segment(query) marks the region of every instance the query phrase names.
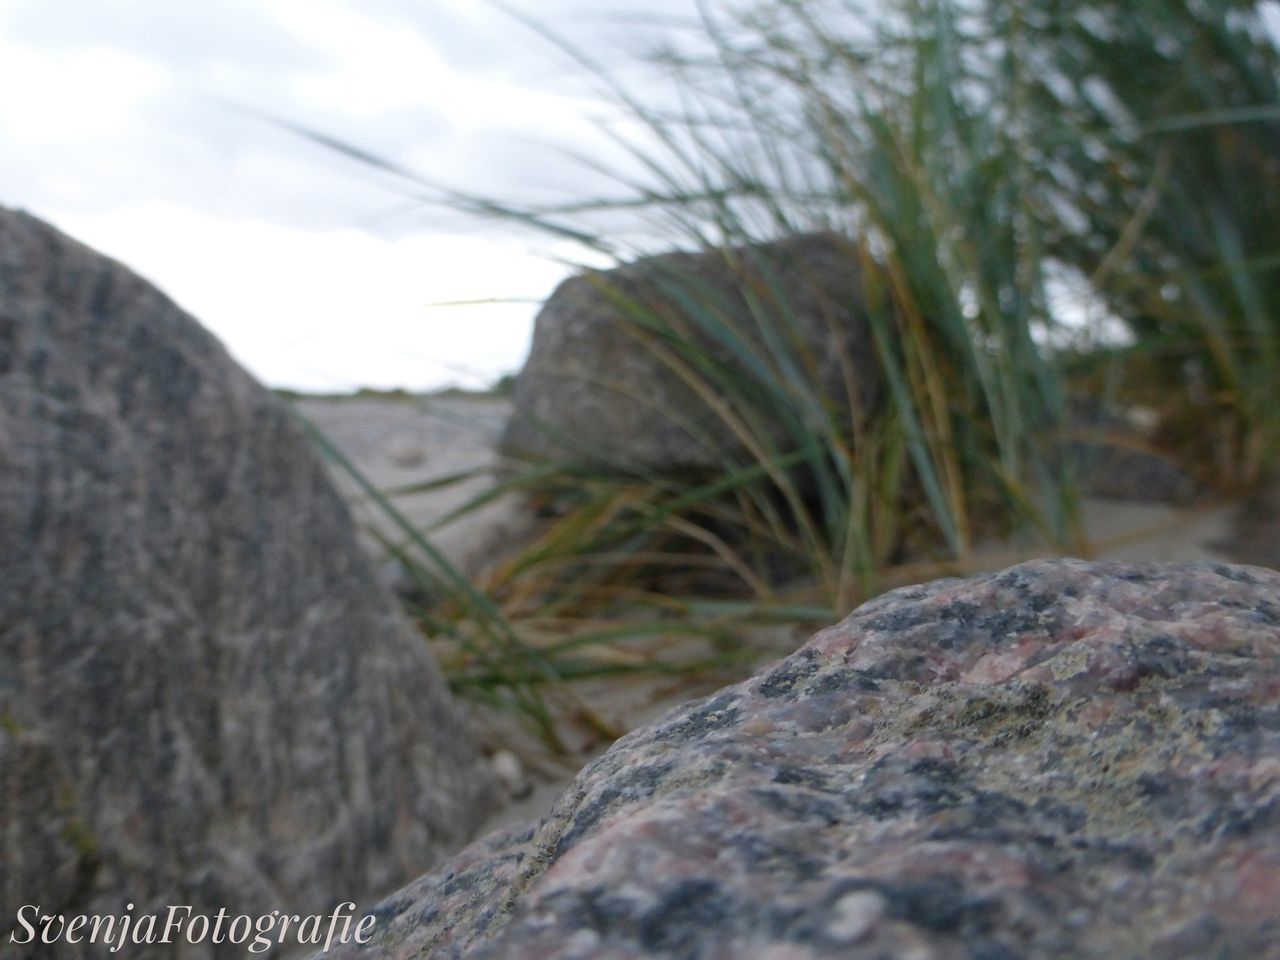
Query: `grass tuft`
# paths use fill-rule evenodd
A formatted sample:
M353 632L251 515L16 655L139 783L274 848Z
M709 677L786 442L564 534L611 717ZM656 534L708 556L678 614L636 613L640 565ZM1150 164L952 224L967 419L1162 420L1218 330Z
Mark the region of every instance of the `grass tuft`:
M609 274L586 274L617 324L682 390L690 405L665 410L714 455L699 471L663 471L569 455L508 472L458 517L501 495L523 495L547 514L540 532L472 583L398 514L390 496L363 485L403 534L385 543L436 602L416 611L458 693L518 709L558 748L556 710L584 711L572 690L584 680L636 674L705 678L747 666L763 652L740 639L761 622L828 622L888 585L970 567L982 543L1036 538L1079 553L1079 478L1061 451L1072 434L1071 397L1095 396L1115 410L1155 410L1158 429L1136 441L1180 462L1216 490L1243 488L1274 472L1280 452L1280 414L1273 379L1280 366L1280 161L1280 58L1254 3L1211 4L1181 0L998 3L898 0L874 3L773 0L717 13L704 3L698 31L648 53L664 84L633 88L547 26L525 21L613 99L621 163L577 160L616 185L611 195L533 206L439 188L394 163L310 130L303 134L409 184L415 196L621 259L672 249L718 252L733 278L729 296L689 257L649 261L656 292L638 293ZM771 266L752 252L818 232L838 239L838 264L859 282L859 302L838 304L864 318L879 388L868 396L857 358L841 355L842 383L829 390L803 323L821 289L796 290L796 266ZM1052 294L1064 277L1078 279L1084 305L1065 310ZM610 719L585 711L600 733L616 732Z

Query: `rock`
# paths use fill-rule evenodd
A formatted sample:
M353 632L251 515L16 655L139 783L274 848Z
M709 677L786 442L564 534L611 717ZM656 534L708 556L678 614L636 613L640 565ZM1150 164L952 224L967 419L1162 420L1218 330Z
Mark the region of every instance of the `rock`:
M1273 480L1256 490L1233 510L1228 536L1213 544L1214 548L1220 550L1232 559L1245 563L1280 569L1280 483Z
M1137 445L1127 445L1123 438L1113 438L1095 443L1069 443L1063 455L1073 463L1083 495L1104 499L1148 503L1189 504L1196 495L1196 483L1188 474L1171 461Z
M530 459L572 459L627 471L710 471L745 449L719 414L643 341L628 303L689 329L681 339L713 363L754 384L747 391L761 399L770 419L826 416L795 397L775 395L762 388L750 365L776 366L767 338L793 338L785 350L797 367L778 378L817 385L819 396L848 423L851 419L848 382L856 383L856 402L865 412L878 396L880 376L872 344L853 241L831 234L805 234L771 244L702 253L675 253L643 259L611 271L589 273L563 282L537 317L530 355L514 390L515 413L499 447L506 456ZM701 311L742 331L741 352L714 338L691 319ZM747 404L720 394L740 416ZM774 427L771 440L781 442L787 433ZM750 288L754 306L742 293Z
M499 750L492 756L491 761L495 774L513 799L525 799L533 793L533 785L525 773L524 766L516 755L508 750Z
M936 960L1071 958L1280 958L1280 573L1223 564L1121 564L1058 560L1026 563L997 573L895 590L871 602L750 680L680 708L622 740L580 774L543 823L489 836L377 907L374 942L328 956L449 960L569 960L573 958L932 958Z
M1068 436L1059 455L1062 462L1070 464L1083 495L1109 500L1154 503L1186 504L1195 498L1196 488L1194 480L1176 464L1159 454L1137 429L1118 414L1093 398L1076 397L1069 403L1067 420Z
M0 719L2 926L11 922L19 905L40 902L46 910L119 914L130 901L140 913L175 903L256 916L274 910L308 913L389 890L459 846L496 804L501 792L424 648L358 548L349 515L304 434L285 409L232 361L218 342L158 291L121 267L23 213L0 210ZM131 956L178 955L173 948L128 950ZM245 947L226 944L214 955L241 956ZM64 942L57 956L78 955Z
M0 848L4 853L4 871L0 873L0 902L6 909L0 916L0 944L9 944L9 932L16 927L16 910L26 903L44 904L47 911L55 914L84 899L100 868L100 859L92 833L87 826L84 811L75 805L73 785L57 750L42 733L20 732L12 719L0 715Z
M387 452L388 459L397 467L406 468L413 468L420 467L426 459L426 450L421 437L413 433L403 432L392 437L388 445Z

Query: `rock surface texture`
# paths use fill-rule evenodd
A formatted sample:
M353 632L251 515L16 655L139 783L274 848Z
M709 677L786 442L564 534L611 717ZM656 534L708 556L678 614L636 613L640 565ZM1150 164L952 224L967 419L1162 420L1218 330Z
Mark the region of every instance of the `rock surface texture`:
M123 268L25 214L0 209L0 773L0 950L20 905L39 904L45 913L121 913L130 901L140 913L174 903L257 916L273 909L314 913L337 902L384 893L462 845L498 794L424 648L359 551L349 516L303 432L274 398L236 366L216 340L155 289ZM221 956L242 956L245 946L224 945ZM132 946L119 956L160 955ZM65 941L53 954L78 955Z
M517 381L513 398L516 412L500 445L504 455L534 459L570 458L626 470L678 471L714 469L743 446L714 407L690 387L670 358L691 370L708 361L740 378L753 378L752 364L777 367L781 355L793 366L771 379L800 378L819 387L819 394L836 410L868 409L877 397L880 382L852 241L832 234L805 234L772 244L696 254L677 253L643 259L611 271L590 273L566 281L554 292L537 318L530 356ZM643 333L636 312L661 318L681 343L695 346L704 359L685 364L679 347ZM752 389L753 398L773 418L806 415L799 400ZM738 331L735 345L710 333L695 317L714 317L714 323ZM737 398L720 393L718 400L739 416L751 416Z
M874 600L751 680L677 710L625 738L581 773L544 823L487 837L376 908L378 939L345 957L518 960L627 958L925 960L1280 958L1280 573L1219 564L1129 565L1061 560L1026 563L994 574L900 589Z

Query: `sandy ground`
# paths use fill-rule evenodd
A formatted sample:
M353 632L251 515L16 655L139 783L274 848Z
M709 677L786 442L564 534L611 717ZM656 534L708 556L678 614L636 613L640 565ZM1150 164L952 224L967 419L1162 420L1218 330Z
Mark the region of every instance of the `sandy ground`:
M494 465L496 444L510 414L510 401L497 395L441 394L420 396L304 398L293 401L294 409L318 428L375 487L382 491L399 491L470 472L484 471ZM528 525L511 499L495 503L430 533L431 542L461 569L474 570L494 542ZM421 492L398 493L390 499L398 512L417 529L424 530L487 490L491 481L478 474L460 482ZM330 462L335 483L347 497L369 548L379 557L386 556L379 537L402 542L407 538L397 522L366 496L348 471ZM383 563L384 573L394 587L397 576L394 565Z
M453 394L412 397L305 398L294 402L296 410L311 422L380 489L392 490L471 471L481 471L495 463L495 446L511 410L508 401L501 397ZM1158 504L1091 500L1084 503L1085 555L1097 559L1181 561L1216 560L1280 566L1279 496L1246 503L1218 503L1179 508ZM564 731L573 753L567 762L552 763L534 738L510 720L481 714L478 719L496 767L508 784L514 801L490 826L543 814L580 765L608 746L597 733L569 728ZM472 571L531 523L512 499L500 500L431 534L431 539L454 564ZM632 728L709 689L633 680L581 686L575 691L590 708L621 728ZM485 490L488 481L480 475L446 488L395 496L393 501L409 522L423 529ZM333 464L335 478L364 529L397 539L403 538L395 523L368 502L348 473ZM997 547L982 551L961 574L996 568L1053 551ZM775 630L770 641L780 657L804 639L810 630ZM396 564L381 560L384 574L394 587L399 576ZM376 556L384 556L378 536L366 533L366 542Z

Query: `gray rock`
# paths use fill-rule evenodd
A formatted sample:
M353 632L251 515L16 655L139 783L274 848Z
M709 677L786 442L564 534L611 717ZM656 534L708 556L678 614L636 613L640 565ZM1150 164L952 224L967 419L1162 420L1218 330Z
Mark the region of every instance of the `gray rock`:
M16 927L15 910L26 903L43 904L51 914L83 901L100 867L100 857L82 809L77 808L73 785L61 757L47 736L38 732L19 731L13 719L0 715L0 848L4 853L4 870L0 872L0 902L6 909L0 916L0 944L8 944L10 930Z
M1067 439L1060 447L1059 462L1070 466L1084 495L1103 499L1149 503L1185 504L1193 500L1197 491L1195 481L1179 466L1157 452L1133 426L1096 399L1076 397L1068 404Z
M1272 480L1255 491L1235 508L1228 536L1211 545L1233 560L1280 570L1280 482Z
M139 913L174 903L255 916L275 910L306 912L390 890L463 843L501 795L425 649L358 548L349 516L304 433L282 406L232 361L218 342L158 291L125 269L25 214L0 210L0 725L0 770L4 770L0 926L11 923L19 905L40 903L45 910L119 914L132 901ZM221 955L242 956L245 946L225 945ZM77 955L63 942L57 956Z
M805 234L767 245L695 254L675 253L643 259L611 271L594 272L567 280L554 292L537 318L531 352L514 388L515 413L499 447L506 456L533 459L572 459L627 471L671 472L713 470L745 448L718 412L639 336L635 310L666 318L671 329L683 330L678 341L745 383L751 402L721 390L717 398L741 416L766 419L752 428L780 443L787 435L774 425L788 417L815 419L827 415L806 407L802 399L815 391L848 424L855 404L861 417L878 395L880 379L865 311L861 279L851 241L832 234ZM737 348L712 336L692 318L708 314L741 332ZM805 384L792 396L759 386L768 378ZM752 365L776 368L778 376L762 379ZM775 357L787 355L795 369L782 370ZM666 342L663 347L679 354L682 347ZM852 405L847 383L857 384ZM770 337L786 347L769 346Z
M1184 505L1193 501L1196 494L1195 481L1174 462L1144 448L1131 437L1114 436L1098 442L1065 444L1063 458L1072 464L1082 493L1087 496L1119 501Z
M945 960L1069 958L1280 958L1280 573L1217 563L1130 565L1061 560L1026 563L1001 572L901 589L876 599L750 680L683 707L623 739L580 774L544 822L487 837L376 908L374 942L328 956L460 960L884 958Z
M398 467L407 468L416 468L421 466L426 458L426 449L425 445L420 437L412 433L405 432L397 435L392 438L388 445L386 453L389 460Z

